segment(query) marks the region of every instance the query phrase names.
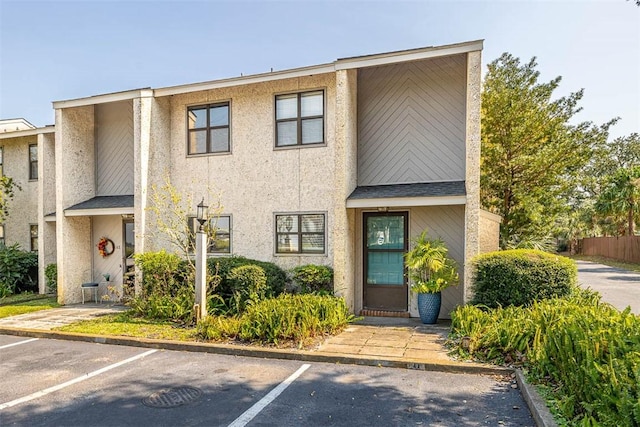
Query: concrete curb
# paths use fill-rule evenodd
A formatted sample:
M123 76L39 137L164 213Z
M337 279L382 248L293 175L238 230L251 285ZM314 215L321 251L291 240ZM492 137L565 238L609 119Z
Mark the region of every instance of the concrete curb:
M546 404L535 388L535 387L527 383L521 370L518 369L515 371L517 384L520 387L521 393L538 427L558 427L558 426Z
M271 358L300 361L387 367L453 373L485 375L504 375L513 373L512 369L489 365L467 362L419 360L409 359L387 359L379 357L353 355L346 356L323 352L291 349L287 350L226 344L205 343L197 342L184 342L115 336L109 336L42 330L4 327L0 327L0 334L28 337L88 342L104 344L119 345L166 350L200 352L237 356L264 358Z

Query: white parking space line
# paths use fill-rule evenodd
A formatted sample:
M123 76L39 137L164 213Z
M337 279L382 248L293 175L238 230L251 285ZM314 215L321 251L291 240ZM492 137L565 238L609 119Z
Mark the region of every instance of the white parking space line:
M34 338L30 339L14 343L5 345L4 346L0 346L0 350L11 347L19 345L24 344L38 340L40 338Z
M312 365L304 364L299 369L280 384L259 401L247 410L227 427L244 427L267 406L276 398L294 381Z
M137 355L117 363L105 367L76 378L61 384L39 391L15 400L0 404L0 411L5 409L46 395L83 381L113 369L142 358L158 351L154 349Z

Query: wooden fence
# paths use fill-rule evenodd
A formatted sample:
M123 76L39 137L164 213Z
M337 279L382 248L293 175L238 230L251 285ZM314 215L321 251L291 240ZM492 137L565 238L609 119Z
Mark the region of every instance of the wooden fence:
M621 237L604 237L584 238L579 243L580 252L584 255L592 255L605 257L633 263L640 263L640 236L623 236Z

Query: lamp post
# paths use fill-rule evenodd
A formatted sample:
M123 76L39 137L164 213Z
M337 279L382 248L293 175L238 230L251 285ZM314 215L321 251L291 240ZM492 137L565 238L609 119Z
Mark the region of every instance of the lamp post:
M196 234L196 253L195 266L196 270L195 277L195 291L196 319L199 320L207 316L206 297L206 264L207 242L207 235L204 226L208 219L208 206L204 204L204 197L201 202L197 205L197 220L199 223L199 228Z

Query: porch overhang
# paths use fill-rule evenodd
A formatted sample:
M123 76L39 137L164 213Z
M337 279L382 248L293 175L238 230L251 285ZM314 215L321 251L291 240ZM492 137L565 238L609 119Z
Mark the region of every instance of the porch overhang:
M460 205L466 204L466 196L465 181L448 181L445 182L379 185L373 186L361 186L356 188L347 199L346 208L365 208L394 207L427 206Z
M98 196L72 206L64 210L64 215L68 217L75 216L88 216L111 215L129 215L134 214L134 195L120 195L118 196Z

